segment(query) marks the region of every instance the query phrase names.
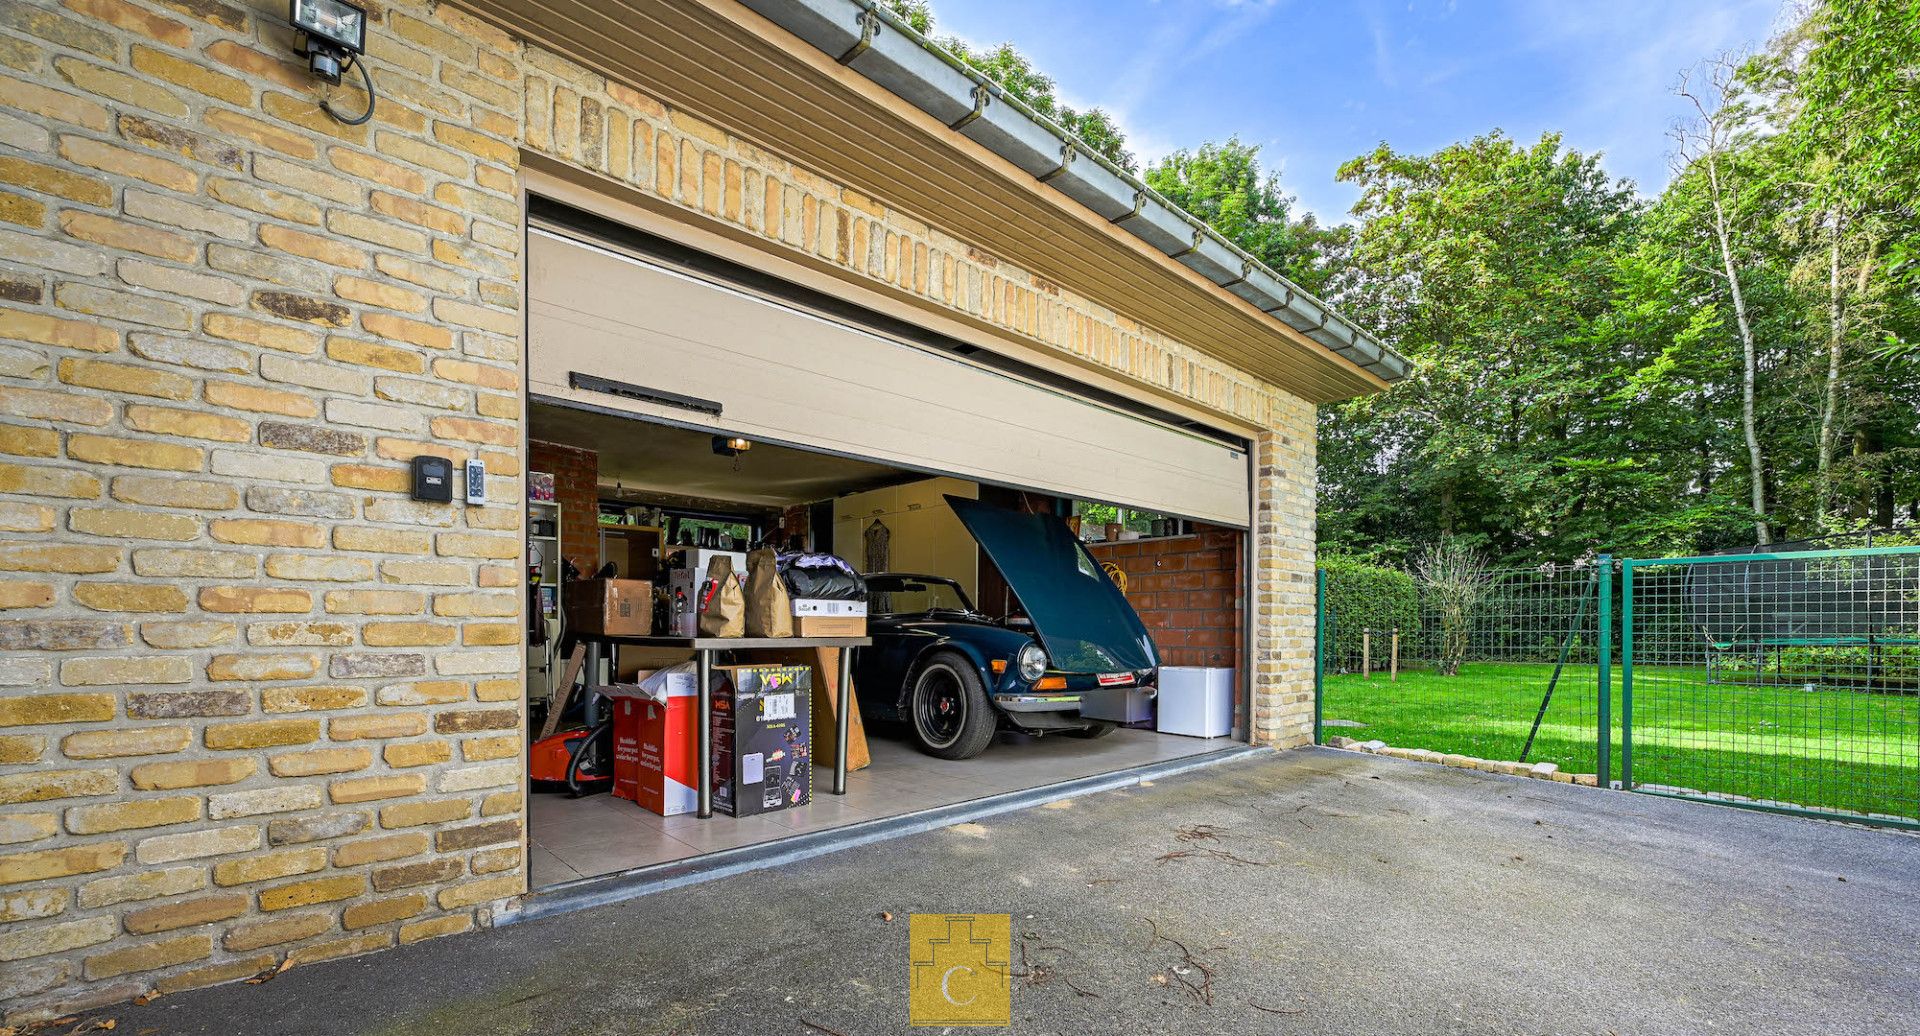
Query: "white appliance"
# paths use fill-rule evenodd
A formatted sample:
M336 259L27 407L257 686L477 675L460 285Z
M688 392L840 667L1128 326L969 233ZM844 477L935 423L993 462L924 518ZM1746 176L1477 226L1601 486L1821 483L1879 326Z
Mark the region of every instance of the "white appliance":
M1160 732L1207 738L1229 736L1233 718L1234 672L1232 668L1164 666L1159 669L1158 716L1156 729Z

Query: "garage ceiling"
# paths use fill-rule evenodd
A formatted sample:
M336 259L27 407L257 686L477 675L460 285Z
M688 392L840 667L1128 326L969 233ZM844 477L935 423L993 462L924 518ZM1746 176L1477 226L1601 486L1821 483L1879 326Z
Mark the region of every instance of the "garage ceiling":
M737 458L712 453L712 432L690 430L614 415L537 403L529 407L531 438L599 452L599 482L610 490L617 486L621 496L650 493L674 498L725 501L756 507L782 507L815 502L847 494L923 479L926 475L865 461L762 443Z

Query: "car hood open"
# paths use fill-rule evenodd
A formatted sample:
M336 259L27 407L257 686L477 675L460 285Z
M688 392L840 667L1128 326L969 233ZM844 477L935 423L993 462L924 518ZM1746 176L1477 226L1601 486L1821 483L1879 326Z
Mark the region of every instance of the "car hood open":
M960 497L946 496L947 503L998 568L1027 611L1055 669L1086 674L1157 669L1160 660L1149 633L1136 611L1064 522L1056 515L1023 513Z

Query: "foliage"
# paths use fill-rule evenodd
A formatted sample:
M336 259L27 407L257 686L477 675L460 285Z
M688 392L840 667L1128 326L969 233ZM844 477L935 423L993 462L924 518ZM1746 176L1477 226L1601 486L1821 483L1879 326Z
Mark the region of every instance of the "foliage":
M1172 202L1201 219L1268 266L1316 294L1323 293L1344 266L1344 252L1352 236L1346 227L1322 227L1311 213L1293 216L1294 199L1282 190L1277 174L1262 171L1258 146L1245 144L1235 137L1222 144L1204 144L1195 149L1180 149L1150 167L1144 177L1146 183Z
M1323 551L1405 566L1424 544L1452 536L1502 565L1525 566L1603 551L1626 556L1687 554L1920 522L1920 0L1808 0L1795 21L1758 54L1706 58L1700 120L1678 139L1671 182L1650 198L1553 132L1518 140L1497 129L1423 153L1383 145L1344 164L1339 175L1361 191L1348 225L1325 226L1301 211L1253 146L1236 138L1180 149L1149 165L1143 179L1244 249L1373 330L1411 362L1411 376L1387 391L1320 409L1318 530ZM1124 133L1103 110L1074 111L1059 103L1055 83L1009 43L981 49L949 35L940 44L1117 163L1133 168ZM935 32L930 0L883 0L920 33Z
M1447 536L1426 548L1415 562L1415 573L1420 586L1422 603L1436 612L1439 620L1441 639L1437 664L1441 675L1456 676L1469 648L1471 625L1477 609L1492 587L1493 581L1485 556L1456 537Z
M1055 81L1039 70L1008 41L981 50L958 36L933 37L935 20L928 0L885 0L886 6L918 32L991 79L1034 110L1078 138L1094 152L1131 172L1138 167L1134 156L1126 147L1125 134L1111 115L1099 106L1080 111L1067 106L1057 98Z
M1419 596L1413 578L1403 571L1337 555L1323 558L1319 566L1326 574L1326 606L1330 615L1332 643L1326 656L1340 666L1356 665L1361 653L1363 631L1373 630L1377 640L1397 629L1410 636L1420 625Z

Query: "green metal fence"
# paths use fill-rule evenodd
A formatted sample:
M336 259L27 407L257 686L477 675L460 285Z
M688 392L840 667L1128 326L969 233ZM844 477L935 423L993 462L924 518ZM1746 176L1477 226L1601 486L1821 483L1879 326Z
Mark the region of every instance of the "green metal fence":
M1323 739L1337 736L1484 759L1554 764L1567 772L1597 773L1603 749L1595 734L1608 704L1602 696L1602 618L1611 586L1600 574L1606 563L1590 561L1578 564L1491 571L1469 605L1410 581L1411 607L1365 610L1376 623L1348 622L1334 606L1326 610L1320 718ZM1324 600L1341 599L1340 572L1326 573ZM1396 616L1411 621L1387 626L1377 620ZM1361 611L1349 600L1346 612Z
M1498 761L1545 762L1630 790L1878 823L1920 826L1920 546L1612 561L1490 573L1483 594L1463 613L1416 584L1417 606L1382 609L1343 595L1339 571L1322 575L1317 733L1322 742L1337 737ZM1341 610L1413 620L1387 627L1343 621Z
M1624 561L1623 567L1623 643L1620 781L1625 788L1760 808L1905 824L1920 822L1920 548L1906 547Z

